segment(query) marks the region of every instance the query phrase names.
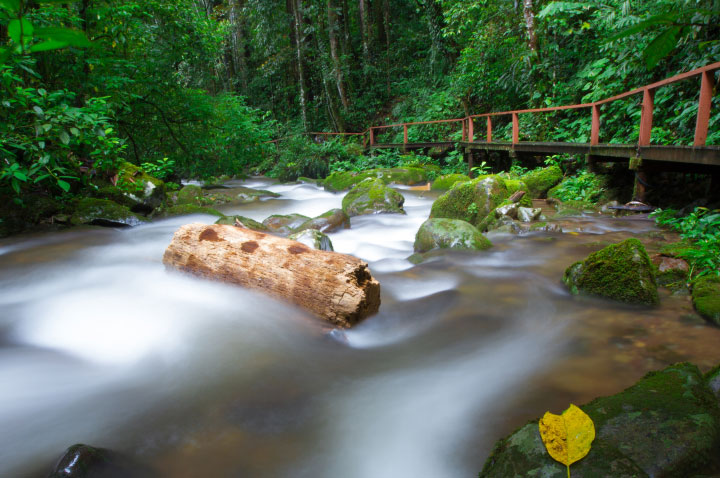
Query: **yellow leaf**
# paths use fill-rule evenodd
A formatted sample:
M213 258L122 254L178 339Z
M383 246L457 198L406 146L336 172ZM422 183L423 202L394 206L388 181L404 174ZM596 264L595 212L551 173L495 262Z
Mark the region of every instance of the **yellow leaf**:
M586 456L590 450L591 444L595 437L595 429L591 418L575 405L571 404L561 415L555 415L547 411L539 423L539 428L542 440L546 447L550 456L561 463L566 465L568 472L568 478L570 475L569 466Z

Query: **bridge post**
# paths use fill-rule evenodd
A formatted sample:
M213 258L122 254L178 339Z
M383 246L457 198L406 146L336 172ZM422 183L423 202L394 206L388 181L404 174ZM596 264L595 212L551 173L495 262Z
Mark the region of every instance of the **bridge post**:
M651 134L653 119L654 98L655 90L647 88L645 88L643 92L643 99L641 111L641 118L638 145L641 146L650 146Z
M512 113L512 144L514 145L518 143L519 141L519 121L518 114L516 113Z
M472 178L472 169L474 166L474 155L473 151L469 148L464 148L464 152L465 160L467 161L468 165L468 176Z
M474 140L474 130L473 119L472 117L468 117L468 142L472 143Z
M699 101L694 140L694 146L705 146L707 138L713 92L713 87L714 71L704 71L702 75Z
M487 125L486 142L490 143L491 141L492 143L492 121L491 116L487 116Z
M372 146L375 144L374 139L374 131L372 127L369 130L370 142L370 146Z
M598 145L599 143L600 116L599 111L599 106L594 104L592 107L592 113L591 136L591 140L590 145Z

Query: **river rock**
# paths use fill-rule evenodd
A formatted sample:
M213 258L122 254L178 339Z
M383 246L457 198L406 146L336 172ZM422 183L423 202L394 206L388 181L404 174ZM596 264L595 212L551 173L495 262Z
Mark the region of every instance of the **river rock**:
M703 471L720 452L720 428L718 402L697 368L693 364L681 363L647 375L635 385L616 395L599 398L580 408L593 420L596 431L596 437L587 456L571 466L572 478L671 478L688 477ZM565 478L567 474L565 466L551 459L541 440L538 428L538 420L534 420L498 442L480 474L480 478L524 478L528 477Z
M341 209L333 209L326 212L321 215L307 221L298 228L297 227L296 232L307 229L315 229L321 232L326 233L334 232L342 229L346 229L350 228L350 217Z
M262 223L265 226L266 230L272 233L282 235L288 235L294 231L311 218L300 214L290 214L288 215L272 215L265 219Z
M302 243L316 250L329 251L334 251L332 243L329 237L325 234L315 229L306 229L291 235L290 234L289 239Z
M434 190L449 190L455 183L460 182L464 182L472 180L470 177L464 174L450 174L448 175L440 176L432 182L431 189Z
M408 167L404 168L376 169L359 172L348 171L344 172L334 172L322 181L317 182L327 190L333 192L343 191L351 188L368 178L375 179L379 179L385 184L395 184L412 185L427 182L427 172L421 168Z
M359 183L350 190L345 196L342 201L342 207L344 212L350 217L362 215L382 213L396 213L405 214L403 207L404 197L398 192L384 184L382 180L368 178Z
M720 325L720 278L716 277L705 276L696 280L693 285L692 294L693 304L698 313L706 319L716 325Z
M548 190L562 181L563 177L563 171L557 166L551 166L549 167L536 169L522 176L522 181L526 184L528 193L534 198L542 198L546 197Z
M498 176L492 175L490 176L483 176L471 181L455 183L449 191L437 198L432 206L430 217L435 218L460 219L468 222L475 226L479 225L482 221L486 217L508 197L508 191L504 179Z
M532 232L545 232L558 233L562 233L563 231L561 226L555 223L542 222L538 222L530 225L528 230Z
M522 229L517 221L508 216L503 216L492 222L492 226L489 230L496 233L515 234L519 234Z
M193 204L183 204L181 205L176 205L157 211L157 215L161 217L167 217L196 214L206 214L221 217L225 217L222 213L212 208Z
M536 220L540 217L542 213L542 209L538 208L533 208L519 207L517 210L517 218L522 222L531 222Z
M145 466L135 463L130 459L110 450L80 444L76 444L68 448L60 458L48 478L125 478L129 477L146 478L157 476Z
M79 225L84 224L111 227L126 227L135 226L146 222L146 219L132 212L126 207L105 199L83 198L77 202L74 213L70 219L70 222L75 225Z
M491 242L484 236L472 225L462 220L439 218L425 220L417 232L414 245L414 249L416 253L424 253L434 249L451 249L484 250L492 246Z
M518 219L518 209L519 207L517 203L510 203L512 204L507 204L499 207L495 209L495 214L498 219L504 216L508 217L512 219Z
M689 271L689 264L683 259L665 256L660 254L656 254L651 257L651 262L656 266L656 281L659 285L675 289L680 289L684 288Z
M203 191L203 201L207 204L222 205L220 204L237 205L259 201L263 199L278 198L280 194L265 190L255 189L243 186L238 186L230 188L212 189Z
M196 185L187 185L178 191L175 203L178 205L192 204L197 205L202 205L203 191L201 187Z
M563 282L569 287L572 294L585 294L603 297L627 303L650 305L657 305L659 301L653 267L642 243L636 239L632 238L620 243L608 246L601 250L591 254L583 261L576 262L565 271Z
M166 190L165 183L161 180L152 176L139 167L129 162L123 162L120 167L118 173L118 181L125 183L125 188L130 188L130 185L134 185L131 191L124 191L125 195L142 206L142 208L145 212L149 212L163 204L166 197Z
M229 225L240 227L243 227L257 231L263 232L267 232L267 229L265 225L261 223L250 218L238 215L234 215L232 216L224 216L217 220L214 224Z

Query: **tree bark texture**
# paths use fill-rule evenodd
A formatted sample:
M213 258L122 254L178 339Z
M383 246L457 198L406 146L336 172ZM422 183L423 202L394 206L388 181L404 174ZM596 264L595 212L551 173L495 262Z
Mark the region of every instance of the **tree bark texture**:
M305 78L303 60L304 54L303 50L304 36L302 25L302 4L301 0L289 0L292 16L292 23L294 35L298 75L299 97L303 127L305 131L308 131L308 118L307 111Z
M336 7L332 0L327 0L328 26L328 30L330 47L330 51L333 63L333 67L337 90L344 109L346 111L349 105L344 84L342 67L338 51L339 47L338 42L338 34L339 30L338 25Z
M533 0L523 0L523 11L525 23L528 39L528 46L532 53L537 53L537 37L535 29L535 19L533 9Z
M262 291L297 305L341 328L348 328L378 311L380 303L380 285L372 276L366 263L352 256L331 252L315 250L295 241L235 226L195 224L184 225L176 232L163 257L163 264L195 275Z

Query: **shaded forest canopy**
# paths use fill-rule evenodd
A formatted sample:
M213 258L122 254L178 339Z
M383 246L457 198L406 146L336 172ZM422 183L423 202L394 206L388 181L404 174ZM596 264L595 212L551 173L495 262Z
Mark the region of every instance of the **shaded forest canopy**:
M165 179L243 173L251 168L284 179L328 174L331 161L353 162L362 156L358 148L334 143L319 146L299 136L278 149L267 141L308 131L361 131L371 125L389 122L433 120L482 112L592 101L720 60L720 11L713 0L610 0L601 3L530 0L178 0L122 1L118 0L46 1L0 0L2 107L0 111L0 190L17 197L36 189L57 195L78 193L94 175L111 177L122 161L130 161ZM658 91L654 142L690 142L697 108L697 84L684 84ZM566 113L527 122L522 128L539 140L586 141L590 133L590 115ZM605 142L634 142L637 138L637 98L604 111ZM711 121L708 144L720 144L717 114Z

